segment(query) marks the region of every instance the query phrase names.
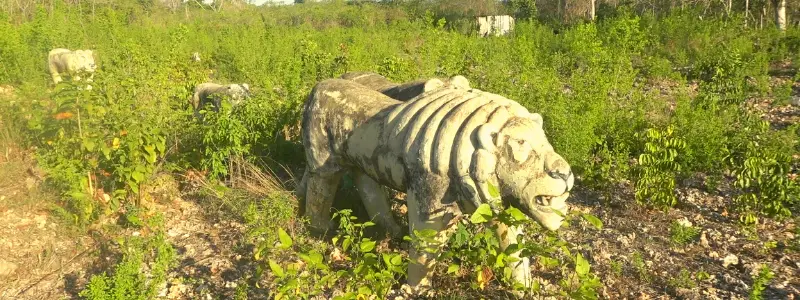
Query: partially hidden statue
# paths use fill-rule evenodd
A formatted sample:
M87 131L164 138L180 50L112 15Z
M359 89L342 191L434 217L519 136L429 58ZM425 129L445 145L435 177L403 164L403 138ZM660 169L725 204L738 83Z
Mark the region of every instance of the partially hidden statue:
M543 130L543 118L537 113L532 113L516 102L499 95L471 88L466 78L458 76L447 79L436 78L400 84L396 84L377 74L366 72L353 72L334 79L323 80L313 88L304 105L301 128L307 166L296 192L303 202L300 209L314 230L325 231L332 227L331 210L337 188L343 175L349 173L368 212L379 224L396 236L403 232L392 216L391 207L384 186L406 193L410 231L429 229L444 233L446 225L458 215L474 212L477 207L486 202L496 213L511 205L517 208L550 230L558 230L567 210L566 201L573 186L574 177L569 164L553 149ZM430 287L428 273L433 262L431 255L411 248L407 283L416 290ZM531 286L530 263L527 257L519 260L513 271L514 279L527 286ZM522 228L500 226L501 248L517 243ZM495 187L500 194L490 192L491 186ZM448 237L440 235L438 240L446 241Z

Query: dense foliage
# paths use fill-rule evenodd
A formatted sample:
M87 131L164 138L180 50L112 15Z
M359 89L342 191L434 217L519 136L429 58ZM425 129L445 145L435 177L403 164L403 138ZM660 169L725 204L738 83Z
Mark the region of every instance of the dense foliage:
M774 66L800 67L800 30L794 27L783 33L769 27L763 29L747 28L737 16L698 20L699 13L690 9L660 16L634 14L622 6L593 23L584 21L557 30L534 19L518 22L511 36L478 38L463 26L449 26L454 17L421 6L317 4L212 12L193 7L182 14L126 2L77 9L59 0L53 6L39 6L29 19L0 14L0 83L17 87L19 97L0 103L2 124L15 124L27 137L26 144L36 148L39 165L46 170L49 183L63 193L57 210L75 225L86 226L105 216L127 213L139 204L139 191L157 171L207 170L212 179L224 179L233 172L229 159L235 155L251 160L267 157L276 162L298 168L304 160L297 133L302 105L314 83L350 71L375 71L397 82L436 76L465 75L476 88L502 94L543 115L548 138L579 175L578 185L604 191L618 182L635 182L636 199L665 209L679 204L674 191L684 179L701 178L703 187L716 194L720 182L732 182L734 204L747 224L761 217L786 217L799 212L798 187L796 176L798 126L771 127L746 105L747 99L771 96L788 100L792 85L771 85L769 73ZM297 252L313 273L300 276L300 268L261 258L265 270L270 267L283 295L311 295L335 284L340 276L366 276L366 281L343 287L353 295L385 293L405 275L398 254L376 252L374 242L361 236L360 227L344 214L343 234L333 240L334 247L341 247L352 270L333 272L314 248ZM469 268L474 288L484 289L483 269L492 269L506 280L505 255L492 247L497 241L480 226L470 227L464 223L445 256L452 265L446 274ZM195 84L210 81L251 84L254 96L241 107L227 108L199 123L193 119L189 100ZM69 80L54 87L45 68L48 50L59 47L96 50L99 68L91 89ZM569 295L593 299L596 283L582 254L566 254L567 261L551 265L572 270L577 284L564 283ZM95 299L122 289L146 287L151 295L151 286L133 275L119 283L108 283L111 277L97 277L84 295ZM553 258L552 250L566 245L550 237L548 246L525 245L525 252ZM529 1L512 1L512 9L529 16L537 13ZM658 93L663 84L684 87L696 82L697 90L683 89L666 96ZM143 257L131 255L117 272L129 272ZM291 249L292 239L281 230L279 255ZM470 246L495 252L470 258ZM275 242L274 228L260 232ZM191 61L192 52L200 52L202 62ZM169 254L165 245L158 257Z

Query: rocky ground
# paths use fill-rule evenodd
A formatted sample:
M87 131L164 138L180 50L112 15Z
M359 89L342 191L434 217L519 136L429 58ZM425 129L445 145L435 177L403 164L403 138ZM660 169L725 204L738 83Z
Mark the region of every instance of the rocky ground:
M605 284L602 295L608 299L747 299L753 283L752 276L762 264L766 264L776 274L764 292L765 299L795 299L800 297L800 254L796 219L783 222L766 221L752 229L739 226L736 217L728 212L728 199L691 188L680 189L679 198L685 206L666 212L649 210L635 203L631 188L621 185L611 199L589 193L577 193L573 200L573 208L596 215L605 223L599 232L592 228L573 227L564 231L563 237L572 243L583 245L597 273ZM699 234L683 245L676 244L670 229L676 222L697 229Z

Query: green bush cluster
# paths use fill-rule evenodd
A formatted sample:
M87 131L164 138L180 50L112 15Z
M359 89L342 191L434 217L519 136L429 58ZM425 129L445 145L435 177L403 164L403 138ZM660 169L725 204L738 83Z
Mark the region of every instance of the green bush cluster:
M165 285L169 271L176 266L176 251L167 240L163 230L157 230L148 236L131 236L118 239L117 242L122 254L121 260L110 274L103 272L92 276L86 286L78 295L84 298L94 300L129 299L154 299ZM148 220L147 225L154 229L163 228L163 218L153 218Z

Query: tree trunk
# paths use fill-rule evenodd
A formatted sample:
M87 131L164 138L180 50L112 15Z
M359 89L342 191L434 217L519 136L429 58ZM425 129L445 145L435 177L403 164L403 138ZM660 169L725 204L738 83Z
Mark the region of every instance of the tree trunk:
M746 28L748 26L749 16L749 0L745 0L745 24L744 24Z
M784 31L786 30L786 0L776 0L775 15L776 20L776 24L779 30Z
M727 0L726 14L729 18L731 13L732 7L732 0Z
M591 0L590 2L591 6L590 11L590 18L593 22L595 20L596 16L596 0Z

